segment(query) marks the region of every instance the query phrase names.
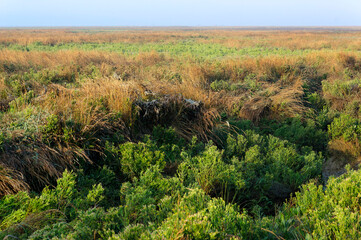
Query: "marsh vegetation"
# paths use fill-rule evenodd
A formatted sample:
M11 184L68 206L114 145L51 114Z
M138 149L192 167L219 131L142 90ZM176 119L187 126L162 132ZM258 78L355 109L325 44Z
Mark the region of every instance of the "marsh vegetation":
M352 29L274 30L200 29L47 29L6 30L0 30L0 234L1 238L30 239L359 239L361 235L361 173L357 170L361 154L361 32Z

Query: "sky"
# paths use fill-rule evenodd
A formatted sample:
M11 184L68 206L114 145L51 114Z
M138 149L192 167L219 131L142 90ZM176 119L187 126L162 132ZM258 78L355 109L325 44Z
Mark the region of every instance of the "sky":
M0 0L0 27L75 26L361 26L361 0L117 0L30 0Z

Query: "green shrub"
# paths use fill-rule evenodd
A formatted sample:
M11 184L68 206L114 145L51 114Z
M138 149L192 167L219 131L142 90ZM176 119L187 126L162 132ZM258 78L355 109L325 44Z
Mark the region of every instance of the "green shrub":
M346 141L352 141L359 140L361 136L361 125L359 121L359 120L354 118L349 115L343 114L342 113L339 117L335 118L333 122L329 125L328 130L329 133L332 139L335 139L342 138Z
M56 210L55 213L64 213L59 216L64 217L63 215L71 202L74 198L76 193L75 184L75 174L65 171L62 178L57 181L57 187L52 190L45 188L40 196L38 196L31 198L24 193L19 193L15 196L5 196L5 200L1 201L0 210L4 215L0 216L1 221L0 228L5 235L11 233L11 231L17 231L11 226L24 222L28 233L34 232L34 227L40 228L45 226L48 222L37 222L43 220L47 214L47 210ZM14 199L17 200L14 207ZM9 211L7 208L11 208L11 214ZM35 216L39 216L39 220L34 220L38 218ZM45 212L44 216L40 215ZM40 223L40 227L36 225ZM8 204L13 201L11 205Z
M104 164L103 166L95 169L91 168L86 171L82 170L77 171L77 179L78 185L80 189L80 194L86 196L88 193L89 189L91 189L95 186L99 189L93 191L100 193L102 190L102 194L100 195L101 199L96 205L105 207L110 206L116 206L119 202L119 196L120 198L119 189L121 184L118 180L116 175L114 171ZM101 187L103 190L99 188Z
M128 240L147 239L151 239L150 236L150 230L142 224L135 224L133 225L129 225L126 227L124 229L121 233L117 234L113 234L109 239L110 240L121 240L125 239Z
M251 220L249 216L245 213L240 214L236 207L230 204L226 204L223 199L211 199L205 195L204 191L197 189L192 189L189 193L185 195L174 209L172 214L152 233L152 239L174 239L178 238L191 239L228 239L232 236L237 237L249 238L252 231Z
M270 130L264 131L282 139L288 140L290 142L295 144L300 149L303 147L312 147L313 150L325 152L327 145L328 141L328 137L327 132L322 130L317 122L313 120L309 119L303 122L298 118L289 119L284 122L271 124L267 125L272 129Z
M34 240L51 239L58 239L65 238L67 233L69 233L70 232L72 228L68 223L64 222L58 222L60 223L51 224L47 225L43 228L36 231L29 236L28 239Z
M207 194L211 194L220 196L224 196L226 192L233 188L237 189L241 189L244 183L241 175L237 173L235 168L231 165L224 162L222 158L223 153L210 143L202 153L194 157L190 157L186 152L183 152L184 163L183 161L178 168L178 175L186 185L191 185L195 183L203 189Z
M126 177L131 179L135 177L139 177L142 172L146 171L146 169L153 165L156 165L163 169L165 165L165 155L163 151L159 150L155 144L148 139L145 143L141 142L137 143L133 143L129 142L116 146L114 144L107 142L105 148L107 155L107 161L111 167L113 167L126 176Z
M151 137L152 141L156 144L160 151L162 151L164 154L167 164L176 163L177 163L181 160L180 155L181 151L186 147L186 143L184 139L178 136L174 129L172 128L165 128L160 126L156 126L155 128L154 126L153 132Z
M210 87L212 90L217 92L222 90L231 91L236 91L241 89L247 87L239 83L230 83L224 80L214 80L210 85Z
M326 94L330 94L332 96L344 98L350 96L355 93L359 91L359 87L361 83L361 79L352 79L354 80L349 80L347 81L343 80L339 80L332 82L326 81L322 81L322 89Z
M4 150L3 149L3 145L6 141L6 138L3 132L1 132L0 135L0 151Z
M0 130L2 137L0 137L4 143L11 139L18 138L18 140L23 140L25 141L29 139L34 140L41 130L42 123L44 125L45 120L49 114L45 112L35 108L29 106L20 111L15 111L9 112L0 117ZM5 117L2 120L1 117Z
M298 189L303 184L312 179L320 176L323 157L308 149L304 148L302 152L298 152L294 145L285 140L282 140L271 135L267 136L263 136L249 130L243 135L238 135L235 137L229 135L226 148L226 155L237 172L241 174L245 183L242 191L238 199L239 202L250 201L254 204L261 204L266 210L272 203L268 198L281 197L269 192L270 187L275 184L283 186L284 189L288 189L289 193Z
M128 222L128 224L140 224L147 225L153 222L160 222L167 217L169 211L171 211L180 196L184 195L185 188L179 179L174 177L168 178L163 177L158 167L153 166L144 172L139 179L135 179L134 183L127 182L122 184L121 191L121 201L124 206L124 212Z
M72 227L72 231L66 235L65 239L92 239L97 238L102 239L106 239L112 236L115 232L119 232L124 226L123 214L123 210L120 206L119 208L112 208L106 211L102 208L91 208L85 211L80 211L77 218L70 223Z
M308 100L310 104L315 110L319 111L321 110L327 105L325 100L319 93L315 92L314 93L310 93L310 94L306 96L306 100Z
M227 81L221 80L217 80L213 82L212 82L210 86L213 91L228 90L230 90L230 85Z
M328 182L325 191L322 186L311 183L302 187L301 192L297 193L293 202L286 206L282 212L276 216L274 228L285 237L291 232L299 238L320 239L359 239L361 236L361 228L360 224L361 219L359 198L361 193L361 176L360 171L349 171L340 178L331 178ZM287 221L293 226L287 229L283 227L281 223Z

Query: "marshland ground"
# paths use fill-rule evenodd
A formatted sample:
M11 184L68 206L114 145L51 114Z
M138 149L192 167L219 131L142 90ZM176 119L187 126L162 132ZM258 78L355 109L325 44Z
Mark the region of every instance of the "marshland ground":
M0 237L21 239L361 239L361 172L357 171L361 153L361 28L179 28L55 28L0 29Z

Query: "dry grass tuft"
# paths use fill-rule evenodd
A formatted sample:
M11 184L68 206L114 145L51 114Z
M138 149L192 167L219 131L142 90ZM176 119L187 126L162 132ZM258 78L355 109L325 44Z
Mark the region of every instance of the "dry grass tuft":
M350 163L361 157L361 147L359 143L357 141L353 142L347 142L341 139L335 139L331 141L330 141L328 145L329 151L332 155L341 156L349 160L348 162Z
M20 191L25 191L29 190L29 186L28 185L24 180L23 175L15 170L13 170L3 167L5 166L0 166L0 197L1 197L8 194L12 194L16 193Z
M250 120L254 122L257 122L262 118L269 116L272 100L269 98L261 96L256 96L258 97L254 97L249 100L245 102L240 111L239 116L239 117Z
M357 62L356 57L355 55L352 55L349 53L342 52L338 54L338 58L340 62L343 66L344 68L355 69L359 68L361 63Z
M98 80L90 80L78 88L70 89L65 88L59 85L51 85L45 97L40 101L40 105L54 114L65 117L65 119L70 118L81 124L83 126L89 126L98 125L105 120L110 113L120 113L124 121L128 123L132 121L132 102L143 94L141 86L135 83L125 82L114 79L102 79Z
M297 83L292 86L284 89L276 86L272 86L267 89L259 95L251 98L244 103L240 111L239 116L257 123L260 119L264 118L275 119L279 119L299 116L306 111L306 110L301 99L303 92L300 84Z
M68 148L62 147L52 148L40 142L29 142L25 143L23 142L17 145L13 144L4 146L5 151L0 154L0 163L7 172L12 173L15 171L18 172L15 179L11 184L15 186L14 191L30 189L40 191L44 187L48 185L52 186L55 182L62 174L65 169L73 169L77 164L78 159L88 159L85 153L79 150L78 151L74 148ZM0 190L4 192L6 190L2 189Z
M202 139L207 140L210 133L214 125L215 119L218 118L218 112L214 109L206 109L203 103L198 101L194 101L190 99L187 99L179 95L166 95L156 100L148 101L138 101L134 103L138 111L138 118L137 125L144 134L152 130L154 126L159 125L171 126L175 128L179 135L187 139L191 139L195 134Z

